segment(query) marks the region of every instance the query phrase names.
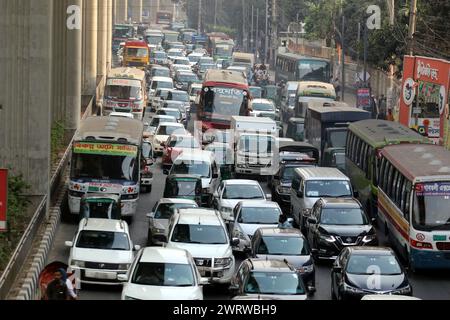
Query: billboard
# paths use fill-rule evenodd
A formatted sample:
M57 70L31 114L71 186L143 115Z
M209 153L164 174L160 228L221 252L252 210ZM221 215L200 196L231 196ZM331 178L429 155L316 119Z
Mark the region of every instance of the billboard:
M0 169L0 232L5 232L7 229L7 206L8 174L8 170L6 169Z

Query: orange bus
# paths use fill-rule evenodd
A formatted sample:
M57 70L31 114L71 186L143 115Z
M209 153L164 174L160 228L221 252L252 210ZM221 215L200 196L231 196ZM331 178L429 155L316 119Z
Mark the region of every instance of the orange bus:
M135 67L140 69L144 69L148 66L149 62L149 47L145 41L127 41L125 44L123 54L123 67Z

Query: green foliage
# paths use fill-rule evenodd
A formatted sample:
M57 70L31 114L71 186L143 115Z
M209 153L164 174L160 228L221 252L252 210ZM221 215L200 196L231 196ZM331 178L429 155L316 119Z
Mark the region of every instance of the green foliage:
M216 25L216 27L213 26L215 25L207 25L206 27L209 32L222 32L228 35L233 38L236 36L237 30L229 27Z
M64 142L65 128L64 123L61 121L55 121L52 126L51 131L51 162L54 163L56 162L58 158L58 154L64 146Z
M2 272L8 263L12 253L19 241L29 222L30 217L27 214L27 206L29 205L29 201L23 194L29 189L29 185L24 180L22 175L12 175L10 174L8 178L8 210L7 214L8 222L8 232L0 234L0 272Z

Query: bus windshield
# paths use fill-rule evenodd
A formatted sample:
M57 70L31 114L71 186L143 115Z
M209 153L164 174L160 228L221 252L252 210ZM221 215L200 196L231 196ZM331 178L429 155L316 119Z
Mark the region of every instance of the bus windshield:
M330 131L329 144L330 147L341 147L345 148L346 144L347 136L347 129L343 130L335 131L334 130Z
M147 48L136 48L130 47L132 48L127 48L127 54L128 56L141 57L147 57L149 52Z
M142 92L141 87L126 86L114 85L107 85L105 89L105 97L112 99L119 99L128 100L133 99L138 100L142 100Z
M417 184L415 188L413 211L413 225L416 230L430 231L431 230L450 230L450 212L448 209L450 206L450 182L437 182L435 183Z
M298 66L298 75L299 73L298 81L312 81L329 82L330 76L329 63L325 61L311 60L300 60Z
M85 178L103 180L123 180L137 182L138 181L139 163L136 156L129 156L107 155L97 154L77 153L73 153L72 162L72 170L71 179L78 179Z
M161 35L148 35L146 36L145 37L147 42L152 45L157 45L161 43L163 38L163 36Z
M204 112L209 114L206 118L214 119L230 121L232 116L240 115L244 115L244 107L246 103L247 99L244 94L244 90L231 88L219 87L207 87L203 90L205 91L204 98Z

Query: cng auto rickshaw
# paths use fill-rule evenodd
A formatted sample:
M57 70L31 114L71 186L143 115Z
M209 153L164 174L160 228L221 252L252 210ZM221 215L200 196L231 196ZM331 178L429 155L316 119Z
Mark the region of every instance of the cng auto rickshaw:
M304 141L304 118L297 118L291 117L288 121L286 133L286 137L294 139L296 141Z
M346 175L345 151L345 148L341 147L331 147L326 149L325 149L323 154L322 157L322 161L321 165L325 167L333 167L337 168Z
M170 174L166 179L164 193L163 198L180 198L193 200L200 206L207 201L207 195L203 193L202 185L202 181L200 177L195 175L179 174Z
M88 218L95 218L112 219L121 220L121 206L120 195L112 194L88 193L82 196L80 204L79 219Z

